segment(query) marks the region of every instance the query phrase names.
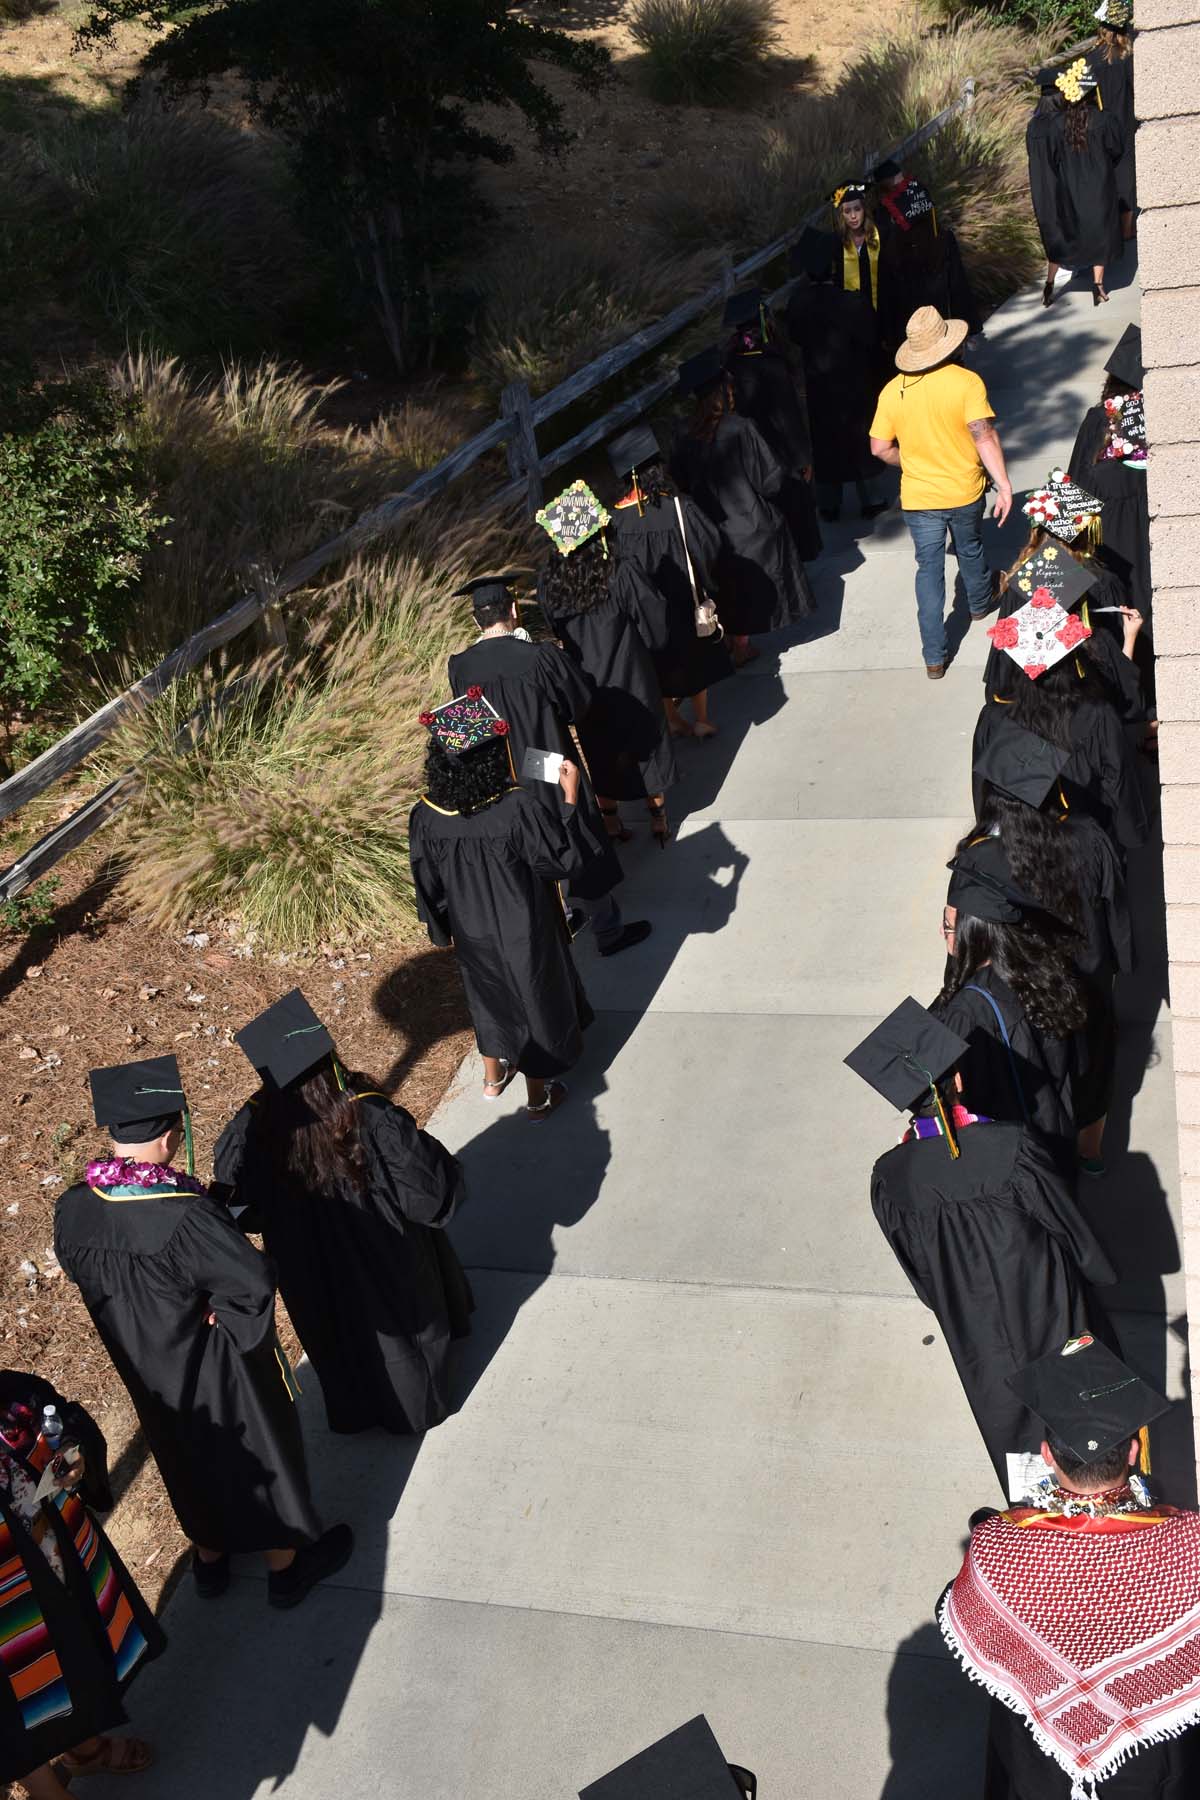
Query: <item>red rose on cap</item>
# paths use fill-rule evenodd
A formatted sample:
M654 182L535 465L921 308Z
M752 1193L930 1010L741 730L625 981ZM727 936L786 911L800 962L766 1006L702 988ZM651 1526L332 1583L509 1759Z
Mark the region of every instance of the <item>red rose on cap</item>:
M1015 618L1010 616L997 622L994 626L990 628L988 634L998 649L1007 649L1015 647L1018 641L1019 631Z
M422 726L427 727L431 726L434 720L434 714L429 711L423 711L418 716L418 721Z
M473 685L467 688L467 698L477 702L482 696L482 688L478 685Z
M494 735L503 736L509 734L509 724L507 720L503 719L497 719L493 722L492 729Z
M1031 596L1031 604L1038 607L1046 608L1053 607L1056 603L1055 597L1051 590L1043 585L1034 589Z
M1023 666L1023 672L1030 680L1035 680L1046 672L1046 664L1028 663Z
M1091 631L1077 615L1071 615L1056 634L1057 639L1068 649L1074 648L1077 644L1091 636Z

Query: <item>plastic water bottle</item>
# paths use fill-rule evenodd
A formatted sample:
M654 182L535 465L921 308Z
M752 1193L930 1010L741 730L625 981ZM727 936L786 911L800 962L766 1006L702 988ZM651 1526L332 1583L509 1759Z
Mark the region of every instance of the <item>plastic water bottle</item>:
M45 1406L43 1410L42 1435L51 1450L57 1452L59 1445L64 1434L64 1425L56 1405L51 1403Z

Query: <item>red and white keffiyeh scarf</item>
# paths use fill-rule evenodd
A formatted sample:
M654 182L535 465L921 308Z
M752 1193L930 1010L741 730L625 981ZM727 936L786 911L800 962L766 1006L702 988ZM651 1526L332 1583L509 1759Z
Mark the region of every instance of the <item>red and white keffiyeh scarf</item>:
M1037 1743L1072 1778L1071 1800L1096 1800L1097 1784L1142 1747L1174 1737L1200 1721L1200 1514L1165 1507L1094 1518L1019 1507L976 1526L961 1570L938 1611L942 1633L969 1675L1023 1719Z

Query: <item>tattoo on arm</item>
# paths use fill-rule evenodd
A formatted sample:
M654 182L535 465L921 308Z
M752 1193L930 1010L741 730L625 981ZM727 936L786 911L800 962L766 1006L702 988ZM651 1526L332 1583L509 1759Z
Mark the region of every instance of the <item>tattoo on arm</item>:
M968 422L968 429L973 438L977 441L981 440L993 434L995 427L994 419L982 419Z

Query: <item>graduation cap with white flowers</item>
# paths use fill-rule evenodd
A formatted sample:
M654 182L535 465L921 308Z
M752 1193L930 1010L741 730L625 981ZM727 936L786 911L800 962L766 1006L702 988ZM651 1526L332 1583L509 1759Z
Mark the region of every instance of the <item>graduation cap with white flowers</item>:
M1103 506L1102 501L1079 486L1059 467L1051 471L1045 486L1030 492L1022 506L1022 512L1034 526L1039 526L1067 544L1085 532L1097 534Z
M1093 12L1093 17L1096 21L1114 31L1127 31L1133 22L1133 10L1130 0L1101 0L1101 5Z
M563 556L567 556L587 542L609 524L611 515L585 481L579 478L535 514L536 521L547 534Z
M699 1715L580 1791L578 1800L739 1800L754 1800L758 1781L750 1771L728 1763L705 1716Z
M1139 390L1131 393L1110 396L1103 401L1106 418L1106 436L1101 460L1121 462L1132 468L1142 469L1146 468L1148 448L1143 394Z

